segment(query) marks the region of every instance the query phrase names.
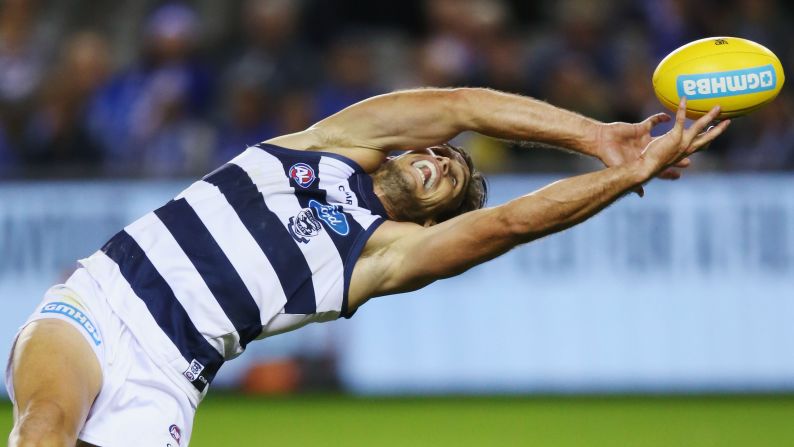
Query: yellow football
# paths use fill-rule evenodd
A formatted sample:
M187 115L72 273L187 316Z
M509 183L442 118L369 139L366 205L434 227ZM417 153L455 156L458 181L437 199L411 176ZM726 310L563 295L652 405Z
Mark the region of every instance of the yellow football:
M705 114L715 105L721 105L720 119L743 115L759 108L773 100L782 88L785 78L781 63L774 53L760 44L745 39L733 37L711 37L691 42L675 50L661 61L654 72L652 80L655 94L666 108L675 111L682 96L687 97L687 117L697 118Z

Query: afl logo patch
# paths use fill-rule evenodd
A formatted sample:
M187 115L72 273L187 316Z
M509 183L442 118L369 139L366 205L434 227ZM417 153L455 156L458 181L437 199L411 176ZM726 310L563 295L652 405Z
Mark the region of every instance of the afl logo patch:
M304 163L297 163L290 167L289 172L289 177L299 186L303 188L308 188L314 182L316 178L315 173L311 166Z

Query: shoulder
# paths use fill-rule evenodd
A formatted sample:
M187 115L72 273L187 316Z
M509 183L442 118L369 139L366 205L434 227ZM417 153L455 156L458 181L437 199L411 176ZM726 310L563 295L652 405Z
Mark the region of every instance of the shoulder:
M398 242L413 235L423 231L424 227L411 222L398 222L390 220L385 220L373 233L367 241L360 256L359 263L364 263L369 273L378 278L383 278L395 265L400 252L393 249Z
M375 231L367 242L361 256L375 255L387 249L396 241L421 231L425 228L415 223L407 222L399 222L391 220L386 220Z
M386 220L376 229L367 241L354 268L350 284L348 302L351 310L356 308L371 298L379 295L378 291L380 286L387 281L392 270L399 267L401 260L401 252L390 249L394 243L414 233L422 231L423 227L413 223L401 222Z
M357 298L365 300L372 297L417 290L440 279L452 277L462 273L474 266L492 259L526 240L523 234L516 234L505 218L506 208L501 206L471 211L438 224L426 227L404 222L387 222L375 231L366 246L361 258L354 271L352 287L356 286Z

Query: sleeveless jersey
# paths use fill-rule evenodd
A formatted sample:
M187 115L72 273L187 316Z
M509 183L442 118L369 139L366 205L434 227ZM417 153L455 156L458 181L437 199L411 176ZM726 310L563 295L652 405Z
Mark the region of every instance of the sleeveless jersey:
M228 163L187 188L168 203L127 226L90 257L80 261L100 285L111 306L153 358L180 373L181 386L200 400L222 363L241 354L249 342L311 323L348 317L347 294L354 265L370 235L387 215L374 193L370 176L355 162L337 154L291 150L263 143L249 148Z

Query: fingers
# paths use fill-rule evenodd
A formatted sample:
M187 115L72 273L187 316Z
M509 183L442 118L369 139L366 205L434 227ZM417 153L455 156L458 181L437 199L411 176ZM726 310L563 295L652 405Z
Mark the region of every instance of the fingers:
M691 145L690 153L692 153L707 145L716 138L724 132L726 128L730 125L731 121L729 120L724 120L717 125L710 128L705 132L699 134L694 140Z
M687 130L685 134L685 141L689 144L712 122L716 119L719 114L720 110L720 106L718 105L712 108L709 112L701 117L692 124Z
M715 106L707 113L692 123L689 128L685 128L686 120L686 110L687 102L686 97L682 97L675 115L675 125L668 133L651 141L644 151L645 157L652 160L656 157L661 171L657 173L657 178L668 180L675 180L681 177L680 169L688 168L691 163L689 156L711 142L723 133L730 123L730 119L720 122L704 131L719 115L721 106ZM658 122L662 117L658 115L648 118L648 122Z
M686 97L682 97L677 110L675 120L675 124L672 130L677 133L683 131L686 118Z
M657 125L661 123L670 121L671 117L665 113L658 113L646 119L644 123L649 131L650 130Z
M657 177L657 178L665 180L676 180L680 178L682 174L677 170L668 168L660 173Z

